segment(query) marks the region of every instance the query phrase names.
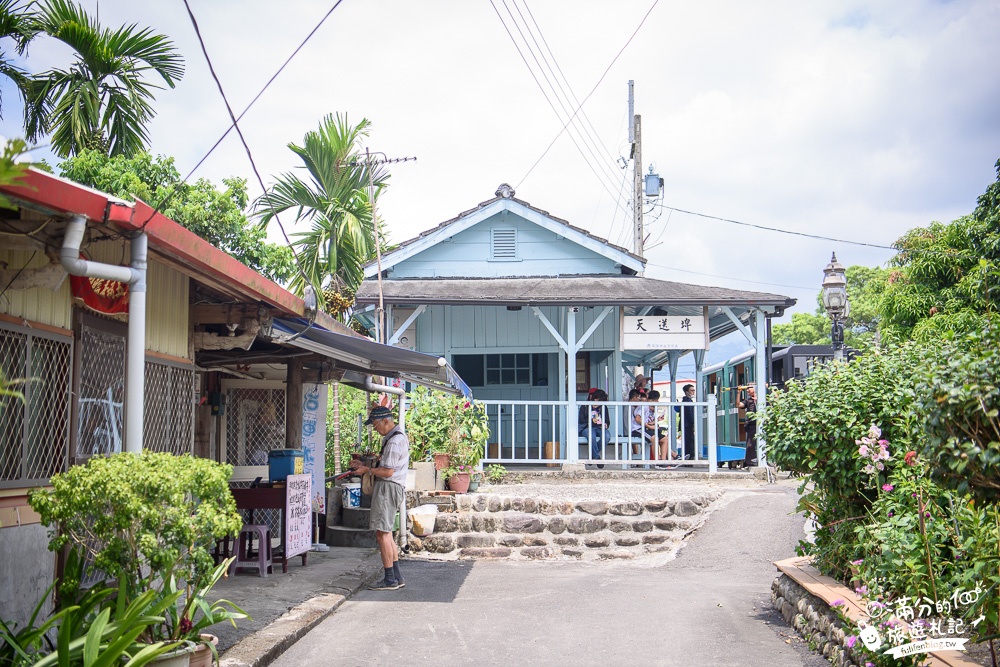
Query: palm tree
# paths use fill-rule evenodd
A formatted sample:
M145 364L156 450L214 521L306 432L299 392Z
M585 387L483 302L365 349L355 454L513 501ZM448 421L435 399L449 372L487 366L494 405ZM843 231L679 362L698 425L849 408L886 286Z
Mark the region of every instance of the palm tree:
M349 124L347 116L337 113L323 118L317 131L306 132L302 147L290 142L289 148L299 156L306 171L306 180L293 173L282 174L271 188L254 203L261 225L267 225L277 214L295 209L297 221L311 222L309 231L293 234L303 273L292 279L289 289L301 295L307 280L319 292L326 290L328 301L335 300L343 307L331 309L344 312L363 277L363 266L375 257L375 233L368 187L370 178L377 194L388 180L388 173L380 166L373 167L370 177L366 160L359 152L360 142L368 136L371 123L366 118L356 125Z
M52 69L38 76L39 86L30 102L31 112L25 121L29 142L51 132L51 144L55 153L63 158L87 148L99 148L111 155L131 155L145 148L148 138L145 126L156 115L151 105L154 89L161 88L146 79L150 71L159 75L170 88L184 75L183 60L168 38L134 24L123 26L113 31L103 27L81 7L68 0L44 0L37 9L38 27L47 34L71 47L77 54L77 59L69 69Z
M282 174L271 188L255 202L255 209L262 225L266 226L277 214L296 209L296 221L310 221L310 230L293 235L302 272L291 281L289 288L301 296L307 280L318 293L324 293L327 310L345 321L356 290L363 278L363 266L375 257L376 238L368 187L373 184L376 196L388 179L388 173L378 167L369 172L369 164L359 154L360 143L368 134L371 123L366 119L352 126L346 116L339 114L323 117L318 130L306 133L302 147L290 142L289 148L299 156L307 173L307 181L292 173ZM340 383L333 383L331 401L333 405L333 454L336 472L340 473Z
M21 0L0 0L0 39L11 38L14 43L14 51L19 55L23 55L28 44L38 31L34 15L27 7L22 5ZM9 58L7 52L0 48L0 74L10 79L15 85L26 102L31 96L31 86L32 80L28 73L13 63Z

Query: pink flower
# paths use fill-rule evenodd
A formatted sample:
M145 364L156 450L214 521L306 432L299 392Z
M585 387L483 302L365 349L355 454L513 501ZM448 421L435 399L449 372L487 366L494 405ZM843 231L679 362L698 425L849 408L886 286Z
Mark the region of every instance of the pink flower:
M891 484L882 484L882 491L886 492L890 492L894 490L894 486Z
M863 559L859 559L857 560L851 561L851 564L857 566L861 566L859 565L863 564Z
M857 640L857 636L853 635L848 635L850 636L845 637L845 643L849 649L855 646Z
M833 607L844 605L844 600L840 599L837 599L829 604Z
M915 465L917 455L915 451L911 450L905 454L904 459L906 465L911 466Z
M862 445L859 449L859 455L865 457L867 457L869 453L869 450L867 445Z

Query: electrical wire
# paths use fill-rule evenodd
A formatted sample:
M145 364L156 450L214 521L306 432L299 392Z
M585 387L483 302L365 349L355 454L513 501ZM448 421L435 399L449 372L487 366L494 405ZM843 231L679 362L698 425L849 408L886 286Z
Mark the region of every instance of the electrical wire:
M517 51L543 96L557 118L561 120L562 117L549 96L545 88L539 80L534 70L529 63L520 46L507 24L500 13L493 0L489 0ZM586 155L573 134L569 133L568 135L587 165L598 179L598 181L611 196L615 197L614 193L608 186ZM505 3L505 7L511 15L511 19L520 33L520 28L509 9ZM563 127L564 131L575 116L575 115L574 113ZM535 59L537 64L537 60L529 46L529 51ZM515 189L521 186L519 182ZM521 31L522 39L524 38Z
M527 21L516 0L511 0L535 48L532 49L520 28L506 4L506 0L503 0L504 4L515 23L519 33L527 46L547 83L554 94L565 116L571 116L572 103L559 78L556 74L556 68L561 71L553 55L549 49L550 61ZM609 164L614 162L613 157L606 162L594 152L600 152L601 142L593 136L584 123L580 119L586 119L586 112L581 109L579 117L573 125L591 156L602 169L602 173L607 177L608 173L605 169L611 169ZM535 54L536 49L551 77L549 78ZM532 16L535 28L544 43L545 41L540 29ZM617 175L614 170L610 170L612 184L617 180ZM561 114L558 120L562 120ZM567 87L570 87L567 80Z
M669 206L661 205L665 209L699 217L757 229L814 239L859 246L890 250L899 252L898 248L894 246L842 239L772 227L730 219Z
M212 63L195 17L189 4L188 0L183 0L204 56L212 77L215 82L226 107L228 114L245 150L252 169L262 190L266 195L267 189L264 185L263 180L255 163L252 153L240 128L237 120ZM311 284L301 264L300 260L276 211L271 205L271 211L274 218L278 223L279 228L291 251L297 267L306 285Z
M802 286L751 280L740 277L728 276L684 269L657 263L647 261L647 265L653 266L679 272L717 278L737 281L743 283L749 283L773 286L781 287L806 291L813 293L819 292L818 288L811 288Z
M12 285L26 268L33 261L39 252L35 250L27 261L15 274L0 293L0 300L2 300L4 296Z
M199 160L181 182L185 184L235 127L236 123L242 119L261 97L262 95L319 29L343 0L337 0L334 4L286 59L243 110L227 128L219 138ZM162 212L163 208L169 203L177 192L176 186L154 209L153 213L141 226L140 231L144 229L156 214Z
M593 87L574 112L570 118L563 126L539 157L520 180L515 188L521 185L544 158L558 139L566 130L568 126L601 84L608 73L634 38L660 0L654 0L650 8L646 13L635 30L609 64Z

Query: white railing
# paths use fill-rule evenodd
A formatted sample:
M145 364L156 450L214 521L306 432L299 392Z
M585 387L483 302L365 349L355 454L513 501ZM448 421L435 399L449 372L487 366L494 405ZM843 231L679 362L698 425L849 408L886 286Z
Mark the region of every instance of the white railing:
M548 464L575 463L648 467L652 466L687 467L708 466L709 472L715 472L719 462L716 433L715 396L704 402L642 403L616 402L579 402L572 404L578 411L585 408L588 418L594 409L606 408L607 422L599 426L583 427L578 424L578 412L569 416L570 402L558 401L482 400L476 402L484 406L489 420L490 438L483 462L507 464ZM636 409L644 411L639 414L645 425L636 421Z

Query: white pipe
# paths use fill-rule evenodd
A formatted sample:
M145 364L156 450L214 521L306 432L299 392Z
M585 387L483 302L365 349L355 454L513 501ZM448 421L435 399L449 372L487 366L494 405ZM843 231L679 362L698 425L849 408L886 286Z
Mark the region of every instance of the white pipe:
M377 384L372 380L372 376L365 376L365 391L372 392L387 393L397 395L402 395L406 392L401 388L393 387L393 386Z
M131 240L131 263L129 267L94 262L80 258L80 249L86 231L87 217L75 214L69 220L60 253L61 264L69 274L73 275L106 279L126 283L130 286L126 378L126 385L130 399L126 403L125 451L137 453L142 450L143 438L146 284L148 241L146 234L141 233Z

